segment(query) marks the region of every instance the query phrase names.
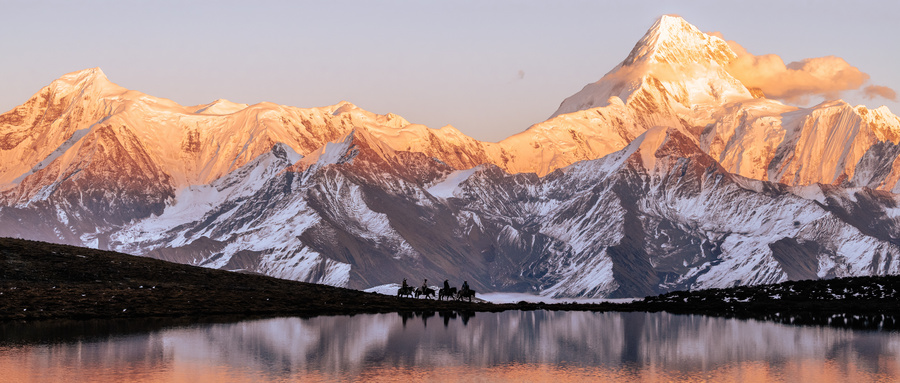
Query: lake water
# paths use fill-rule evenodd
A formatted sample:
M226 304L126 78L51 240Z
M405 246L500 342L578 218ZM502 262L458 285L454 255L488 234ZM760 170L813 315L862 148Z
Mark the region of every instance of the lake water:
M228 323L174 324L163 321L71 322L46 322L36 325L0 324L0 381L20 382L77 381L180 381L184 382L331 381L486 381L602 381L843 382L897 381L900 377L900 333L859 331L826 327L791 326L765 322L660 313L597 313L585 312L509 311L498 313L385 314L305 318L275 318Z

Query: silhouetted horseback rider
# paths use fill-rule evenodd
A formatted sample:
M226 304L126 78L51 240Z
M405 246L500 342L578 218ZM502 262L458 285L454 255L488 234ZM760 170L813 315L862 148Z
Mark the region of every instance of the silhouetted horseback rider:
M470 303L475 294L475 291L470 288L466 280L464 282L459 292L456 297L459 301L467 297Z
M423 292L424 291L428 288L427 283L427 279L424 279L422 287Z
M456 288L454 287L451 288L448 280L445 280L443 284L443 288L440 289L438 295L438 299L441 300L445 297L449 299L450 299L456 296Z
M405 296L412 297L414 290L411 286L409 286L406 279L404 278L403 282L402 287L398 289L398 294L397 292L398 297L403 297Z

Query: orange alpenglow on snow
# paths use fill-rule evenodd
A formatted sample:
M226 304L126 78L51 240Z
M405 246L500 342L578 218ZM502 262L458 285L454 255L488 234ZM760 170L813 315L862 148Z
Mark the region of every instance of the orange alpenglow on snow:
M735 43L704 33L678 16L663 16L651 27L622 62L599 79L563 101L551 117L495 144L476 140L449 126L433 129L392 114L378 115L346 102L324 107L300 108L264 102L250 105L218 100L205 105L185 106L114 85L98 68L69 73L39 91L24 104L0 116L0 216L18 225L0 226L0 234L113 249L210 267L252 271L285 278L361 288L403 279L410 266L427 278L441 278L438 267L452 267L475 285L528 286L547 294L600 296L655 293L657 288L730 286L735 283L763 283L787 278L897 270L900 253L879 228L861 225L826 203L829 199L853 205L859 192L876 202L858 207L877 217L891 217L889 192L900 192L900 119L885 107L871 109L834 100L806 108L789 102L860 88L874 97L896 98L892 89L866 83L869 76L837 57L814 58L786 64L776 55L752 56ZM639 247L648 256L639 276L617 256ZM807 257L802 265L773 262L784 248ZM662 230L670 243L640 245L649 239L633 237ZM690 247L673 262L667 249ZM461 258L474 265L475 272L458 266ZM652 279L671 273L673 281Z

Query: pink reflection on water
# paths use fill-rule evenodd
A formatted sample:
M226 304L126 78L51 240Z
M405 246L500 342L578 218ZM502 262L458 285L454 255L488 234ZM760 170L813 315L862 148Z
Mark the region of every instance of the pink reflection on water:
M696 381L727 382L842 382L897 381L900 376L900 334L867 332L832 328L788 326L773 323L657 313L535 312L479 313L465 317L442 314L405 316L392 314L307 318L278 318L231 323L206 324L72 340L0 347L0 382L152 382L363 381L386 382L392 381L557 382L583 381L640 382ZM24 329L0 326L7 333Z
M7 382L247 382L274 381L328 382L341 381L394 382L550 382L556 383L596 381L617 382L818 382L822 383L855 382L894 382L900 374L892 360L884 371L873 372L860 370L853 365L843 366L831 361L803 360L774 365L763 362L747 362L723 366L707 371L680 371L651 366L635 368L581 367L577 366L519 363L488 367L450 366L432 367L402 367L380 366L366 369L358 374L329 373L318 371L299 371L273 376L262 371L251 371L226 365L186 362L170 362L159 366L140 365L124 367L110 367L96 366L89 368L75 365L37 366L26 357L13 359L3 358L0 362L0 380Z

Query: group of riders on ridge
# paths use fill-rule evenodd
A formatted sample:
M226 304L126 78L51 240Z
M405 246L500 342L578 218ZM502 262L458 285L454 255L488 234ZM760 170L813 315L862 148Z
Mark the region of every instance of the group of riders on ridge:
M467 281L464 281L462 286L459 290L455 287L450 287L448 280L445 280L442 288L437 291L437 296L438 300L442 300L443 298L459 300L468 298L470 302L475 295L475 290L470 289ZM398 290L398 297L413 297L418 298L423 295L426 298L434 298L436 291L427 285L427 279L424 280L422 286L418 288L414 288L408 285L406 279L404 278L401 286Z

